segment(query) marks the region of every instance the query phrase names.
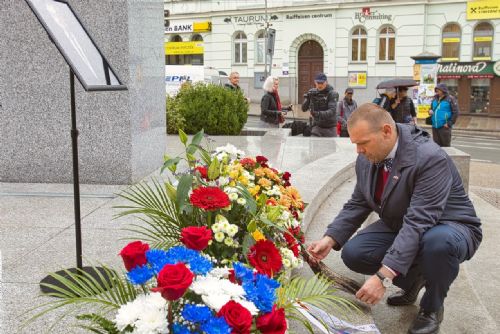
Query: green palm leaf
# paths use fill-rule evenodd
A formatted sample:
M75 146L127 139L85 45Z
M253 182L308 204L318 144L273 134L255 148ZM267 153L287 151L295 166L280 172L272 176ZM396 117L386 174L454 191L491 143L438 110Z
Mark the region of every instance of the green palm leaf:
M101 264L99 270L95 267L91 267L93 272L97 274L97 278L89 273L78 269L74 272L68 270L64 270L64 275L56 273L49 274L58 284L41 283L41 285L51 289L53 292L42 294L46 296L56 297L27 311L28 314L33 314L30 318L25 321L22 326L24 327L47 313L52 312L58 309L64 308L65 312L47 329L48 333L59 322L70 315L74 315L80 311L84 306L89 305L96 311L95 315L101 317L119 308L124 304L135 299L138 294L134 286L126 280L123 274L119 274L112 269Z
M303 277L295 277L281 287L278 293L278 299L277 306L284 308L288 318L296 320L300 322L312 333L310 324L297 308L297 303L306 303L327 311L345 316L354 311L361 311L358 307L350 301L335 294L336 290L332 286L330 281L326 278L320 275L316 275L308 279Z

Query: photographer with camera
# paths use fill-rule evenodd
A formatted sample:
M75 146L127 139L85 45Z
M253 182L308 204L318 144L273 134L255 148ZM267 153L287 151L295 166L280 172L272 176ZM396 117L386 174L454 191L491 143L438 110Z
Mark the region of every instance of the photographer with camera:
M313 121L312 126L311 135L317 137L336 137L337 133L336 127L337 123L336 108L339 97L339 93L335 92L332 86L328 84L326 75L323 73L319 73L315 78L315 88L310 89L304 96L305 99L302 105L302 110L305 111L310 110L311 116Z

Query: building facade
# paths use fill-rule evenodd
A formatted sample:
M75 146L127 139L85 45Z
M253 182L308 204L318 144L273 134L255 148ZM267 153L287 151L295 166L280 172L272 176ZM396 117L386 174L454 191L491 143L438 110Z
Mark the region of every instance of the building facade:
M481 113L487 115L500 115L500 41L500 3L494 0L458 1L454 0L392 1L294 1L269 0L265 9L264 0L256 1L165 1L167 27L165 34L167 64L202 64L227 73L234 71L240 72L242 88L253 101L259 101L262 94L261 86L265 70L266 26L276 31L273 56L270 60L271 74L280 77L280 95L284 103L301 103L303 94L313 85L313 78L318 71L326 73L330 82L341 95L347 86L355 89L354 97L361 102L371 101L377 94L375 86L381 81L395 77L412 78L415 61L411 58L425 51L440 55L438 80L447 83L459 100L462 113Z

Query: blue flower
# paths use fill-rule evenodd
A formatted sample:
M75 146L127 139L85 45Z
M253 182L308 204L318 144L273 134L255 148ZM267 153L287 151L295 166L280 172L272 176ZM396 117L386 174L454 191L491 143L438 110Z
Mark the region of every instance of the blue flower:
M197 258L192 260L189 262L190 270L194 273L200 275L206 275L208 272L212 270L212 265L211 261L206 258L205 257L198 254Z
M192 332L185 326L178 323L174 323L172 327L172 330L173 334L191 334Z
M169 249L166 253L167 260L169 264L175 264L179 262L188 263L189 263L193 260L197 259L199 256L198 252L187 248L183 246L174 246Z
M127 272L127 276L129 280L132 284L141 285L145 283L152 278L154 274L153 270L146 265L142 266L138 266L133 269L128 273Z
M230 326L227 323L224 318L220 317L220 318L213 317L210 319L205 323L201 326L202 331L206 332L208 334L230 334L232 330Z
M174 263L169 263L166 251L158 249L151 249L146 252L146 256L147 260L155 274L158 274L161 270L166 264L176 264Z
M195 323L200 323L205 322L212 318L212 311L206 306L186 304L182 312L182 315L185 320Z
M245 291L246 299L252 301L258 309L266 313L272 311L272 308L276 300L276 290L280 285L278 281L268 278L266 275L258 274L257 273L255 281L244 281L242 286Z
M253 270L249 268L248 268L241 263L239 262L235 262L233 263L233 267L235 274L236 278L242 281L252 281L254 276L253 275Z

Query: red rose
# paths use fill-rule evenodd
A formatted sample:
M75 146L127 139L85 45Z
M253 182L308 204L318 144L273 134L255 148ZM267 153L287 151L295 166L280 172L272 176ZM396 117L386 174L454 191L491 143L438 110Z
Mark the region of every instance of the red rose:
M186 227L181 230L181 236L180 241L188 248L198 251L202 251L207 247L209 242L212 238L212 230L208 229L204 226L200 227L196 227Z
M282 259L280 254L278 250L272 241L268 240L259 240L251 247L247 256L251 265L260 273L271 277L281 269L282 265Z
M228 195L218 187L199 187L194 189L190 197L191 204L197 207L208 211L212 211L230 206L230 201Z
M158 275L157 281L158 287L150 290L156 292L160 292L163 298L167 300L172 301L176 300L182 297L185 292L192 283L194 276L194 274L187 268L185 264L180 262L174 265L167 264L163 268Z
M274 305L272 311L266 314L259 316L256 321L256 325L258 330L263 334L283 334L286 332L287 326L284 309L282 308L276 310L276 305Z
M122 258L127 271L130 271L136 267L144 265L148 262L147 261L145 253L149 250L149 245L140 241L136 241L130 243L123 248L119 254Z
M208 180L208 171L207 167L203 166L202 166L195 167L194 171L198 171L203 179Z
M282 176L283 180L288 181L289 181L289 180L291 176L291 174L290 173L286 171L287 172L284 172Z
M267 167L267 165L268 159L263 156L256 156L256 160L258 164L259 163L262 167Z
M223 316L227 323L232 329L231 334L249 334L252 324L253 319L251 313L244 307L240 304L232 300L230 300L221 308L217 314L217 318Z

